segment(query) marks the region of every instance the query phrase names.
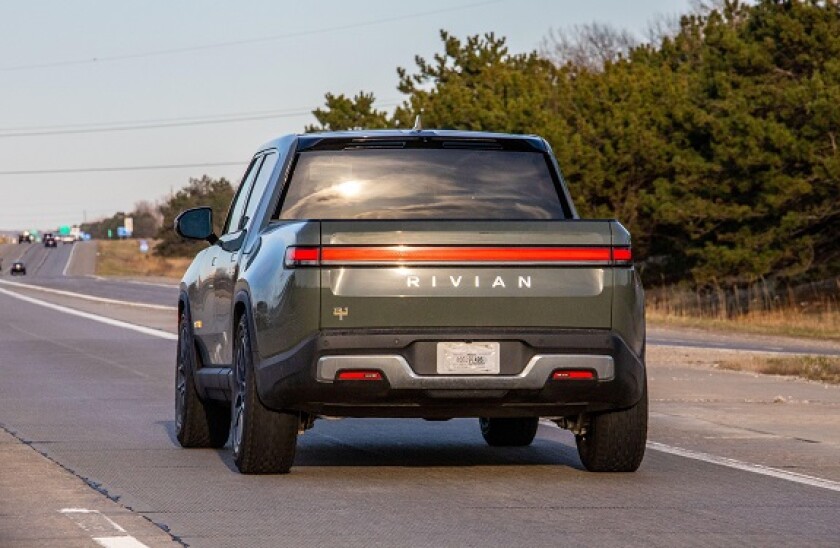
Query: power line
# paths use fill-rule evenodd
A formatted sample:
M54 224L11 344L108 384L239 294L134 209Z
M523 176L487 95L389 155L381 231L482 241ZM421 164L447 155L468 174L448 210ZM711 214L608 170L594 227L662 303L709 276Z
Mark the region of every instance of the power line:
M305 115L310 115L314 109L306 110L260 111L252 113L231 114L205 118L201 117L151 120L131 122L116 122L110 125L104 123L57 126L44 126L40 127L0 129L0 138L17 137L49 136L71 134L83 134L107 132L129 131L161 128L194 126L220 124L270 119L295 117ZM394 101L377 105L383 107L397 106L398 102Z
M281 118L285 118L311 114L311 110L306 112L255 116L246 116L235 118L222 119L198 120L187 122L180 122L149 124L144 124L129 126L117 126L83 129L74 129L43 131L36 131L5 133L0 133L0 139L11 137L26 137L60 135L71 134L81 134L126 131L130 131L146 129L208 125Z
M177 169L203 167L244 166L247 162L214 162L187 164L171 164L115 167L94 167L78 168L56 169L32 170L18 170L0 171L0 176L4 175L8 176L12 175L17 176L51 174L67 174L80 173L142 171L154 170Z
M206 119L219 119L232 118L244 116L250 116L284 114L294 114L306 111L308 110L304 107L288 109L270 109L232 113L213 114L190 116L185 116L173 118L137 119L133 120L119 120L107 122L81 123L34 126L17 126L0 128L0 132L31 131L40 131L87 128L99 128L132 124L166 123L170 122L191 121Z
M213 43L120 55L106 56L74 60L49 62L34 64L0 67L0 72L6 72L61 67L66 66L112 62L187 53L262 43L306 36L380 25L420 17L474 8L499 3L504 0L491 0L436 10L415 13L406 15L383 18L356 23L261 37L257 38Z

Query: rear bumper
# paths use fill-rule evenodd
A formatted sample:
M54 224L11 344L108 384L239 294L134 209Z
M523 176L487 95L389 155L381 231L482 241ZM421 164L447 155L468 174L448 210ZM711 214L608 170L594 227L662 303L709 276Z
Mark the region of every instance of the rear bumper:
M644 362L617 333L607 330L516 330L507 329L461 330L427 330L408 333L394 330L326 330L316 334L288 352L256 363L257 387L262 400L268 407L335 416L440 418L482 416L564 416L629 407L639 400L645 380ZM483 376L446 376L436 374L430 349L438 342L448 340L501 341L503 361L502 374ZM382 381L336 381L336 373L343 369L370 369L382 372ZM597 380L552 380L552 372L563 369L588 369L597 372Z

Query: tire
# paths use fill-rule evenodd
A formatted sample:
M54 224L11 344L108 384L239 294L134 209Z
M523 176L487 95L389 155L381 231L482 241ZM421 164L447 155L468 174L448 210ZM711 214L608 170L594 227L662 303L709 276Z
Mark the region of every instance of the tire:
M648 413L648 400L646 384L641 399L636 405L624 410L598 414L592 416L586 433L582 436L576 436L576 443L581 461L587 470L593 472L633 472L638 469L644 457L647 435Z
M228 438L230 425L230 414L227 406L210 401L204 402L199 398L196 388L194 375L198 365L189 314L185 309L181 316L179 324L179 333L176 364L175 425L177 439L183 448L219 448L224 446Z
M481 429L481 433L488 445L496 447L507 447L526 446L530 445L535 437L537 431L539 418L535 417L526 417L522 418L479 418L479 424Z
M273 411L265 407L259 399L256 388L251 340L247 319L244 314L237 325L234 350L234 385L231 410L231 438L234 461L239 471L244 474L283 474L288 473L292 465L295 455L300 419L298 414Z

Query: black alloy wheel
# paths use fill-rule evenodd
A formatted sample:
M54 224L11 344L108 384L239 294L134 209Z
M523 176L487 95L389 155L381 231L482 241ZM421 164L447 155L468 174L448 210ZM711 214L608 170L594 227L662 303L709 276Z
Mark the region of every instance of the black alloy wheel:
M638 469L644 457L646 447L648 420L648 397L646 383L640 401L628 409L591 415L586 433L576 436L576 443L581 462L588 471L597 472L632 472Z
M189 316L185 310L180 317L176 360L175 391L175 420L176 436L182 447L197 448L219 448L224 446L229 435L230 416L227 406L213 401L202 402L196 389L194 377L198 362Z
M250 332L246 316L242 315L237 325L234 352L234 386L231 409L231 439L234 461L239 471L244 474L287 474L293 464L296 448L298 431L300 426L300 417L298 413L271 410L263 405L259 398L256 388Z

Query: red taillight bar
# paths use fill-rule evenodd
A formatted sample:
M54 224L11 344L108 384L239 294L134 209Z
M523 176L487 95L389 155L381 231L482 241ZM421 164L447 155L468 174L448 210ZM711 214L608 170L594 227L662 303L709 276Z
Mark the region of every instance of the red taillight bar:
M489 264L512 263L543 264L601 264L605 265L630 262L632 257L630 248L594 247L502 247L474 246L326 246L321 248L315 247L288 247L286 253L285 260L286 266L317 266L409 264Z
M287 267L306 266L318 266L320 263L320 248L316 247L287 247L285 255L285 264Z
M612 257L615 262L632 262L632 253L630 247L626 248L612 248Z
M392 246L390 247L323 247L322 252L322 264L385 263L399 262L408 263L479 263L524 262L544 263L561 262L608 262L610 258L610 248L582 247L442 247L420 246Z

